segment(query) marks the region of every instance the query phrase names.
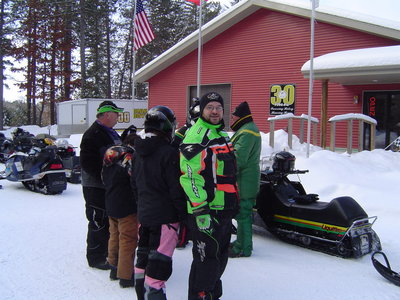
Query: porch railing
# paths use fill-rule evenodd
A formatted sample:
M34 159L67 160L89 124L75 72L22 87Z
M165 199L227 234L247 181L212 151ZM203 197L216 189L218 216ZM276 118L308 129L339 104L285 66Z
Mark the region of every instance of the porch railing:
M305 124L306 121L308 121L308 115L303 114L299 116L296 116L291 113L280 115L268 118L269 125L270 129L270 134L269 145L274 149L274 140L275 122L279 120L287 120L288 124L287 130L288 132L288 145L290 149L292 149L293 131L293 120L300 120L300 130L299 137L300 143L304 143L304 136L305 136L304 132L307 127ZM313 144L317 144L317 130L319 121L317 118L311 117L312 129Z
M340 121L347 121L347 153L352 154L353 132L353 122L358 120L359 124L358 137L358 151L362 151L363 149L364 124L368 124L370 127L370 150L375 150L375 134L376 124L377 124L376 120L364 114L352 113L347 114L337 115L329 119L331 126L330 151L335 151L336 123Z

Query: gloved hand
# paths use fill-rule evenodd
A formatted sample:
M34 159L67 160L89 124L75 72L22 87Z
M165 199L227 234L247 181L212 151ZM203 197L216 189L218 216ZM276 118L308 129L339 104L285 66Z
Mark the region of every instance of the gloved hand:
M195 221L196 219L196 224L199 230L200 231L208 234L212 234L214 229L214 221L210 214L208 207L207 209L201 209L198 211L194 213Z

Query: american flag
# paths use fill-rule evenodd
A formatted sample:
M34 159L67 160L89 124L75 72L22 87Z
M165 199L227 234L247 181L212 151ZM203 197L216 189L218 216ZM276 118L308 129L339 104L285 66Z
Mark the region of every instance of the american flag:
M136 3L136 16L134 20L135 27L134 44L134 51L138 51L137 50L153 40L155 38L154 34L143 7L142 0L137 0Z
M197 4L195 5L200 5L200 0L186 0L188 1ZM206 1L208 0L204 0Z

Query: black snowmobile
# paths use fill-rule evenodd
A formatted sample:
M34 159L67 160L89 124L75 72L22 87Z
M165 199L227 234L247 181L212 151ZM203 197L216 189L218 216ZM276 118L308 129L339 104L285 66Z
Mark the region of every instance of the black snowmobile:
M20 182L29 190L46 194L59 194L66 189L67 185L65 170L63 166L62 161L57 154L57 148L51 139L45 138L36 138L27 132L23 132L14 136L13 142L16 151L9 156L5 164L6 168L1 174L0 178L15 182Z
M260 190L256 202L256 212L254 216L254 224L263 227L281 239L304 247L342 257L360 257L372 251L377 251L381 249L380 239L371 227L378 217L369 217L363 209L352 197L344 196L335 198L329 202L318 201L318 194L307 194L301 182L289 180L288 175L293 174L303 174L309 171L294 170L295 157L291 153L282 151L275 155L272 168L261 172Z
M14 145L11 139L5 137L3 133L0 133L0 161L1 163L5 163L5 162L12 152L14 152Z
M57 153L61 159L66 172L67 181L73 183L81 183L81 169L79 156L76 156L76 152L73 146L66 141L68 140L62 139L55 142L57 149Z

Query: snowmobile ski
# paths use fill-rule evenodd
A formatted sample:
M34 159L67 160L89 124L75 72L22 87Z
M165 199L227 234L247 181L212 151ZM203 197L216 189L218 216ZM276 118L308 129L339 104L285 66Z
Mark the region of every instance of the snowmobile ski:
M385 278L391 282L398 286L400 286L400 273L397 273L392 270L386 255L383 252L379 251L375 251L371 257L372 262L376 270ZM385 266L374 257L378 254L382 255L385 261L386 265L387 266Z

